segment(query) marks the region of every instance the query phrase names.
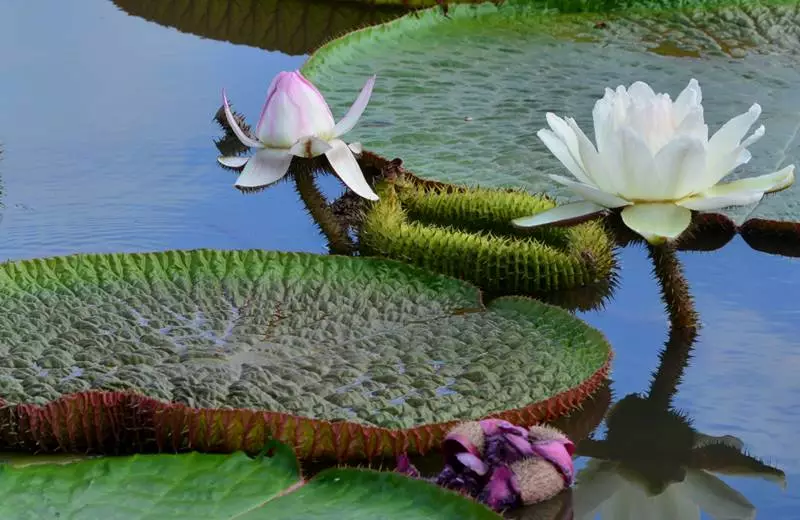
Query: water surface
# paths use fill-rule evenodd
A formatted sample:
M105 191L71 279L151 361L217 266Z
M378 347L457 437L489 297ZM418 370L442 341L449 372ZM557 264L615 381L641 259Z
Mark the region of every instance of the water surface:
M258 248L326 253L326 245L288 182L256 195L243 195L232 187L235 175L216 166L213 139L221 133L212 118L220 103L220 89L226 86L238 110L252 116L258 113L269 81L278 71L299 67L304 58L206 39L127 15L108 0L88 0L66 3L53 0L0 0L0 48L8 50L0 64L0 170L4 205L0 227L0 261L83 252L149 251L182 248ZM797 260L755 252L738 237L718 252L680 254L703 327L675 403L690 415L697 430L710 435L735 435L743 440L749 452L786 471L788 489L760 480L725 478L758 507L758 519L793 519L800 506L800 450L794 440L800 425L800 414L793 406L800 396L800 381L795 374L800 367L800 312L794 295L800 293L800 270ZM605 309L581 315L606 333L616 351L613 369L613 389L617 398L647 389L669 326L645 249L632 246L621 251L622 283ZM326 177L320 180L330 198L342 191L335 178Z

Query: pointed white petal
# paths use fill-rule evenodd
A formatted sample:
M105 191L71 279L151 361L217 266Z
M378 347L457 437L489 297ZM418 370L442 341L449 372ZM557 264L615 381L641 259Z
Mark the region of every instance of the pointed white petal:
M656 154L655 163L658 173L655 177L664 184L661 196L653 198L664 199L678 199L690 194L706 189L708 186L700 184L703 180L702 174L705 167L706 156L704 143L698 139L690 137L679 137L672 140Z
M377 200L380 198L374 192L366 180L356 160L351 151L345 142L341 140L336 139L329 142L332 148L328 151L325 154L334 170L341 179L353 192L362 197L371 200Z
M359 142L354 142L347 145L354 154L359 155L363 152L363 147L361 143Z
M573 157L569 150L567 145L552 131L548 129L541 129L536 133L539 138L556 158L570 171L575 178L587 184L591 182L582 168Z
M295 156L305 158L312 158L323 154L331 149L331 145L324 140L315 136L310 136L299 139L288 152Z
M587 200L607 208L616 208L629 205L632 203L614 194L608 193L592 186L575 181L563 176L557 175L549 175L551 179L565 186L579 196Z
M570 154L582 173L586 173L586 167L582 160L577 136L572 127L565 120L550 112L545 115L551 129L555 134L566 146ZM585 183L593 184L590 178L578 179Z
M263 144L247 136L243 130L239 126L231 111L227 97L224 88L223 91L223 105L226 118L232 130L241 143L247 147L256 148L263 148Z
M732 520L751 520L755 518L756 508L740 493L732 488L717 477L705 471L689 469L683 482L682 489L703 511L713 518Z
M713 211L736 206L743 206L753 204L759 201L764 195L764 191L760 191L744 190L746 191L734 192L718 196L698 195L681 200L675 203L682 207L698 211Z
M605 207L588 201L583 201L557 206L550 209L530 216L522 217L513 220L512 224L518 227L525 228L536 227L549 224L561 224L581 221L590 218L607 210Z
M623 208L621 216L626 226L639 234L652 244L657 244L677 238L691 224L691 210L669 203L645 203L637 204Z
M676 99L673 106L673 110L676 123L680 124L688 114L698 107L701 107L702 99L702 91L696 79L692 78L687 86L679 95ZM700 113L702 114L702 109Z
M237 179L235 186L239 188L260 188L276 182L287 174L293 156L286 151L281 151L273 149L261 149L248 161L244 169Z
M248 161L251 157L243 156L221 156L217 158L217 159L220 164L229 168L237 169L243 167Z
M354 128L364 111L369 101L377 77L374 75L367 80L355 101L346 114L335 126L333 132L333 137L338 137L348 132Z
M734 206L748 205L759 201L764 193L769 193L788 188L794 181L794 165L790 165L777 172L760 176L741 179L728 183L718 184L698 195L681 200L677 204L690 209L701 211L709 211Z
M644 139L630 128L626 126L621 133L622 159L622 182L619 193L628 199L664 199L669 197L663 196L665 179L659 178L653 155Z
M572 117L565 120L574 133L577 140L579 157L583 166L583 170L590 182L582 181L588 184L596 186L602 189L610 188L605 181L606 175L604 164L599 155L595 146L580 128Z
M721 155L726 153L738 147L749 129L755 122L761 114L761 107L757 103L752 105L748 111L733 118L724 124L709 140L709 153Z
M740 144L741 148L746 148L750 146L762 138L765 134L765 127L766 126L762 125L753 132L753 133Z

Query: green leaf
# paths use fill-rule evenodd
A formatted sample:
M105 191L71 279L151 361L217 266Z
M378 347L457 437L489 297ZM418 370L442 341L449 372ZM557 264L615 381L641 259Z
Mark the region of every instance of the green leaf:
M283 444L276 444L271 455L252 459L240 452L228 455L191 453L179 455L143 455L103 458L67 464L38 464L22 467L0 466L0 517L22 520L68 518L72 520L117 519L133 520L190 519L308 519L339 518L366 519L486 519L501 518L482 505L425 482L407 478L399 474L352 469L326 469L305 484L292 451Z
M503 412L526 423L570 412L598 386L607 370L611 348L601 333L562 309L525 298L498 298L485 308L475 286L397 262L374 259L273 252L196 250L143 254L80 255L0 264L0 396L9 404L46 404L68 394L90 390L128 390L167 402L212 409L250 409L275 412L271 415L207 418L206 411L168 409L153 413L154 402L126 405L154 415L109 419L92 410L113 408L122 398L82 397L83 401L68 400L50 408L23 407L0 420L0 441L11 438L10 444L62 446L102 437L85 421L97 421L96 430L104 432L131 421L161 421L153 434L157 439L180 432L213 445L218 435L235 444L245 442L254 420L279 440L290 440L303 454L343 454L360 448L346 439L363 434L367 452L402 449L401 437L379 428L423 428L416 441L418 449L435 444L447 421L474 419ZM30 433L29 421L43 421L53 430ZM333 424L308 423L306 419L335 421L350 433L335 432Z
M750 148L754 159L725 180L774 172L800 156L800 89L800 72L793 58L800 49L798 3L792 2L738 2L730 6L690 10L632 10L604 15L566 14L543 10L540 4L511 3L502 5L451 6L447 18L435 8L345 36L317 50L302 69L323 92L335 111L345 110L364 76L378 74L374 94L360 124L347 136L386 158L401 157L407 169L423 178L442 182L490 187L521 187L532 192L547 192L563 202L574 197L548 178L547 174L568 174L563 166L536 137L537 130L546 126L545 112L574 117L590 137L593 133L592 108L606 88L644 79L657 90L676 96L694 76L702 86L705 114L711 133L755 102L762 104L766 136ZM751 216L773 221L800 221L800 187L796 185L786 191L766 197L760 206L737 208L724 213L739 224Z
M120 8L129 14L169 27L206 38L286 53L292 55L303 55L324 43L351 30L389 20L399 16L406 10L389 6L361 5L357 3L317 0L238 0L234 2L227 0L111 0Z

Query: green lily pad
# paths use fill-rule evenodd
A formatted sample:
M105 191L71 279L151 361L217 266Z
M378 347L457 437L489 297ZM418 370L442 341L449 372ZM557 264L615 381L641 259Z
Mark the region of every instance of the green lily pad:
M356 3L316 0L210 0L112 0L114 4L129 14L184 32L216 40L282 52L291 55L303 55L324 43L353 29L376 24L399 17L406 9L391 6L361 5Z
M378 76L375 91L361 124L349 135L370 150L388 158L401 156L407 169L423 178L442 182L489 187L521 187L534 192L546 192L563 202L572 197L547 177L549 173L565 174L565 168L535 136L545 124L546 111L572 116L592 136L592 107L605 88L644 79L657 90L677 95L694 76L702 86L706 119L712 132L755 102L762 104L766 136L751 148L754 160L737 170L729 179L774 171L800 157L800 89L800 73L795 60L800 47L800 15L795 3L764 2L691 10L631 11L606 14L560 14L531 5L513 4L451 7L447 18L436 8L350 34L321 47L302 68L305 74L318 85L335 110L345 109L360 78L375 72ZM735 208L725 214L739 225L750 216L770 221L800 221L800 188L796 184L787 191L767 196L758 207Z
M40 434L72 442L75 423L86 419L84 409L111 406L101 399L38 413L28 405L44 405L67 395L88 390L131 391L165 402L204 408L269 410L268 428L280 441L291 436L310 453L346 453L350 446L339 446L329 426L318 446L316 425L300 428L297 421L327 420L384 435L380 428L413 429L511 411L523 422L541 421L541 404L549 417L570 412L598 386L607 371L611 348L601 333L562 309L522 297L500 298L483 307L478 289L466 283L388 260L259 251L220 251L200 250L142 254L81 255L0 264L0 398L20 409L0 421L0 439L13 437L13 445L33 442L27 421L46 417L52 431ZM376 450L396 447L388 437ZM94 434L91 428L82 426L85 436ZM163 435L163 425L153 435Z
M240 452L228 455L190 453L179 455L141 455L95 459L67 464L41 464L22 467L0 466L0 517L37 520L63 518L74 520L115 519L254 519L319 519L328 518L369 519L497 519L501 517L478 503L423 481L411 479L395 473L355 469L329 469L304 482L292 451L284 445L277 445L271 455L251 458Z

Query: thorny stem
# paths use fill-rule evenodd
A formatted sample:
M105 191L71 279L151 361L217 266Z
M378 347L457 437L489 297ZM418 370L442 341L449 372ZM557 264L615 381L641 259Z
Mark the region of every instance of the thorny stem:
M660 353L660 364L652 380L647 398L664 409L669 409L691 357L691 352L698 333L698 318L690 291L674 248L669 245L648 245L648 252L654 266L653 271L659 281L662 297L670 319L670 333L664 348Z
M309 213L327 239L330 252L334 254L351 254L355 249L355 245L344 226L336 217L315 182L313 172L307 169L299 169L294 172L295 186L297 192L303 201Z

